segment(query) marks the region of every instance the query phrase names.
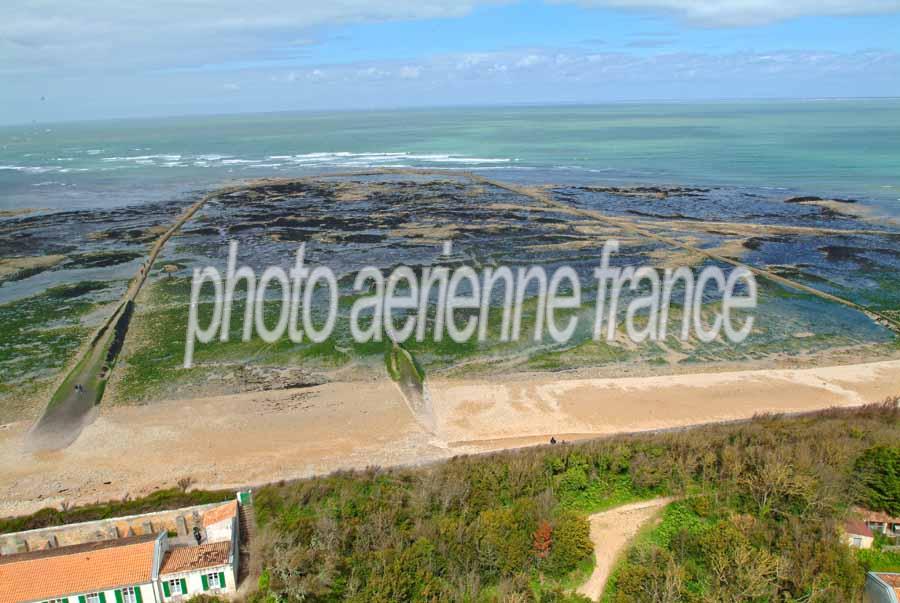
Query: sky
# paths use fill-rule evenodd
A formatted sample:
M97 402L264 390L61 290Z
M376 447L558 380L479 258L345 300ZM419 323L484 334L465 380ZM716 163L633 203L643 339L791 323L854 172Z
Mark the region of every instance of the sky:
M18 0L0 3L0 124L171 115L307 110L344 110L456 105L591 103L636 100L702 100L744 98L900 97L900 0L293 0Z

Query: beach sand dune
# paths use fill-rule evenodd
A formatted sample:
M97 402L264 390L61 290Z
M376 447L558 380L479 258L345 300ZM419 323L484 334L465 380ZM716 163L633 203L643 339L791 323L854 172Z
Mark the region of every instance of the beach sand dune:
M564 378L557 375L513 375L488 381L430 380L436 434L427 433L412 417L398 388L390 381L331 383L315 387L161 402L152 405L107 407L66 450L30 454L24 451L24 437L30 425L23 421L0 427L0 480L7 495L0 502L0 516L29 513L43 507L139 496L188 476L201 488L234 487L309 476L342 469L422 463L452 456L544 443L550 438L573 440L625 432L673 428L711 422L745 419L764 412L795 412L876 402L900 393L900 361L805 369L778 369L607 379Z

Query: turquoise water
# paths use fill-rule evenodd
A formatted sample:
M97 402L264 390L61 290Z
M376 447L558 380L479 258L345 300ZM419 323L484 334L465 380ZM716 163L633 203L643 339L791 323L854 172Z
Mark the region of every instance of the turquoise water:
M442 109L366 112L270 114L51 124L0 128L0 208L38 207L55 208L114 206L171 198L237 178L288 175L383 166L408 166L479 170L512 180L551 182L710 185L757 188L800 194L852 197L878 205L895 214L900 202L900 100L620 104L591 106Z

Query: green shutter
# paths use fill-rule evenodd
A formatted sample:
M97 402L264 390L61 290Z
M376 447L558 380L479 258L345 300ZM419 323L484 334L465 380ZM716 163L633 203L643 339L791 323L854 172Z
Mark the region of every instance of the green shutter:
M182 595L187 595L186 579L182 578L180 582L181 582L181 587Z
M119 588L114 591L116 602L117 603L123 603L123 597L122 592Z
M100 593L99 591L99 599L100 603L106 603L105 592L101 591Z
M202 587L204 591L209 590L209 588L208 579L206 574L201 574Z
M170 597L171 595L168 581L164 581L162 582L163 588L163 590L165 597ZM83 601L81 601L81 603L86 603Z
M220 580L219 584L220 588L224 589L226 585L225 580L225 576L224 572L220 572L219 575L219 580Z
M79 603L86 603L86 596L84 595L79 595L78 598Z
M141 588L139 585L134 587L135 590L136 600L137 603L142 603L142 597Z

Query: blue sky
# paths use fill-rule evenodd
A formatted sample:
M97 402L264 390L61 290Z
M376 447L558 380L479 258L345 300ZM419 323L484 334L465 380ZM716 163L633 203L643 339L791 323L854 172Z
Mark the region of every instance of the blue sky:
M601 0L561 1L337 0L330 3L221 0L133 0L129 4L109 0L20 0L0 6L0 123L223 112L383 108L413 106L573 102L588 103L626 100L883 96L900 96L900 0Z

